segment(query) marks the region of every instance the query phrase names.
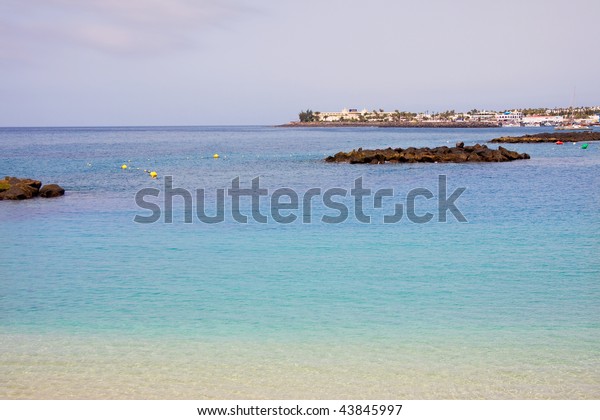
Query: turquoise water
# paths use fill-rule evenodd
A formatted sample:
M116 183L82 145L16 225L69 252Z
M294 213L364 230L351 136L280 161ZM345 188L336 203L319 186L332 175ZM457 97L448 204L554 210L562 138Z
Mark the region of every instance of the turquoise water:
M266 127L171 127L167 128L98 128L0 129L0 174L34 178L62 185L68 191L62 199L0 202L0 396L6 398L600 398L600 177L600 145L592 143L586 151L572 144L509 145L513 149L531 154L532 160L497 164L346 165L322 163L323 158L338 151L361 147L441 146L461 140L471 144L507 134L525 134L533 129L286 129ZM175 199L172 223L143 224L133 222L134 216L150 214L135 204L135 193L143 188L158 188L163 195L168 174L176 187L206 190L208 214L213 214L217 189L227 189L238 176L244 189L257 176L263 189L292 188L301 197L309 188L352 188L357 177L370 189L394 188L383 210L365 206L372 223L360 223L352 214L351 197L345 199L352 215L341 224L322 223L322 214L336 215L316 200L311 223L296 222L278 225L269 214L268 196L261 199L260 209L269 222L241 224L233 220L227 196L224 223L186 223L182 198ZM435 220L421 225L404 218L397 224L384 224L381 217L415 188L428 188L437 197L417 200L417 213L433 212ZM447 176L448 194L460 187L467 188L455 203L468 221L460 224L450 213L446 223L437 222L438 175ZM242 213L250 214L250 200L242 199ZM144 170L159 172L153 181Z

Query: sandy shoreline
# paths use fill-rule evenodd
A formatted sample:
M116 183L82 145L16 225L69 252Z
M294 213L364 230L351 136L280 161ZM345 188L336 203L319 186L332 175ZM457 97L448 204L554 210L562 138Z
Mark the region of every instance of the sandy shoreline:
M537 349L529 344L519 347L489 343L466 347L457 337L433 343L378 343L349 340L342 342L282 342L278 340L239 341L234 339L208 342L192 340L160 340L71 336L53 336L44 334L11 336L12 344L4 343L0 360L0 373L3 380L0 397L6 399L592 399L600 397L597 378L598 365L587 357L575 362L549 364L537 359L534 353L547 354L543 348Z

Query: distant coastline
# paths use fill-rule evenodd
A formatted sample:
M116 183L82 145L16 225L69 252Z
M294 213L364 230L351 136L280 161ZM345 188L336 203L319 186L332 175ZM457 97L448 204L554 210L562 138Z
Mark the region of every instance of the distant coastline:
M324 112L308 109L299 112L297 121L292 121L279 127L405 127L432 128L475 128L508 127L571 127L576 125L584 127L589 127L600 124L600 106L593 107L563 108L532 108L501 111L494 111L473 109L467 112L458 112L451 110L440 112L423 112L419 113L396 110L387 112L383 109L368 111L367 109L345 108L340 111L328 111Z
M496 122L472 121L460 121L455 122L451 121L424 121L418 122L414 121L396 122L362 122L358 121L332 122L292 122L276 126L289 128L298 127L320 128L353 127L369 127L392 128L496 128L502 126Z

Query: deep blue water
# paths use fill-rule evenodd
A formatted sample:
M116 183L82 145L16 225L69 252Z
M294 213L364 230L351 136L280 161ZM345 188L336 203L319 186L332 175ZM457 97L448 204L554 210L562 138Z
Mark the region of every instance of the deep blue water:
M289 129L265 127L135 127L127 128L0 128L0 175L28 177L62 185L67 191L63 198L0 203L0 332L6 339L15 335L52 336L135 337L160 341L174 338L216 343L215 348L233 338L256 343L277 342L367 343L381 349L400 344L413 351L451 341L453 363L488 363L489 359L468 352L484 345L492 354L501 348L508 361L516 348L529 349L514 357L527 366L546 359L565 368L586 366L597 384L600 373L600 144L592 143L586 151L573 144L510 145L506 147L531 154L531 160L492 164L347 165L323 163L323 158L338 151L357 148L453 145L458 140L471 144L507 134L519 135L540 129ZM310 223L303 223L301 208L294 212L300 217L291 224L276 224L269 212L269 197L261 197L260 210L269 222L240 224L231 217L231 198L225 194L225 222L205 224L193 215L193 223L186 223L182 198L174 199L173 223L164 223L164 177L172 175L174 187L206 190L208 214L214 214L216 190L231 188L233 178L239 177L242 188L249 188L252 178L260 177L261 189L291 188L301 197L310 188L352 188L360 176L366 189L393 188L395 197L384 198L384 209L374 209L367 199L364 211L372 216L371 223L362 223L353 216L352 198L338 199L349 207L350 215L343 224L323 224L321 216L338 214L315 200ZM435 198L416 200L416 214L433 213L430 223L413 223L406 217L391 225L381 220L416 187L430 189ZM437 222L438 176L446 176L449 196L456 188L467 188L455 203L468 222L460 223L449 212L447 223ZM144 188L159 188L161 196L148 200L161 205L161 220L151 224L134 223L134 216L150 214L135 204L135 193ZM250 199L242 199L242 213L250 215ZM19 372L5 367L18 383ZM20 352L5 342L4 351ZM154 181L144 170L158 172Z

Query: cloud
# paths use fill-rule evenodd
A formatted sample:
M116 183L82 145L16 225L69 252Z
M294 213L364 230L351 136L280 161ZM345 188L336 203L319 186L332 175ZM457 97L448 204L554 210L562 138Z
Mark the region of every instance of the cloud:
M0 7L0 36L0 59L22 58L25 53L34 53L72 46L99 51L110 54L154 54L194 47L198 44L204 30L214 27L221 27L229 21L253 10L239 0L39 0L23 1L5 0Z

